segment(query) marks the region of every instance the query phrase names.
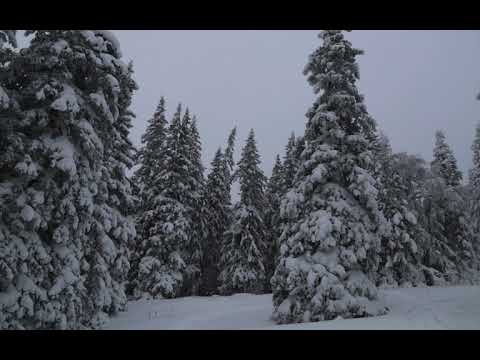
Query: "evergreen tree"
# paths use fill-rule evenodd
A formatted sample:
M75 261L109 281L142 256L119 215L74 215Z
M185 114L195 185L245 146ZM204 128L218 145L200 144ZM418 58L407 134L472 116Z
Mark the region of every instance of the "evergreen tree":
M230 189L233 182L235 180L234 175L234 168L235 164L233 156L234 154L234 149L236 134L236 127L234 127L231 131L228 138L227 142L227 146L224 153L226 155L224 156L226 163L226 168L225 166L226 174L226 178L228 179L229 185L229 189Z
M265 287L267 290L271 289L270 281L273 275L277 260L279 249L279 240L281 233L280 210L280 202L283 195L285 186L284 181L283 165L278 154L273 168L272 173L267 185L266 194L268 205L265 218L265 222L268 230L268 237L266 259L266 283Z
M163 166L158 167L158 173L153 175L153 181L148 194L153 203L143 212L140 220L141 238L138 263L133 270L131 278L133 279L132 290L134 297L159 298L168 298L196 294L199 286L201 260L202 214L203 168L201 164L201 145L195 121L191 118L188 109L182 114L181 106L179 105L167 131L165 152L163 156Z
M204 199L203 195L205 190L204 169L201 159L201 152L202 150L200 136L197 127L196 117L190 118L189 113L187 108L182 124L184 128L187 145L187 163L188 167L186 175L189 180L185 203L189 210L188 214L191 222L191 232L187 248L185 250L185 257L188 263L187 269L188 281L185 282L184 289L184 294L189 295L198 295L201 280L202 242L206 235L206 218Z
M220 274L220 253L224 233L228 228L231 222L232 215L231 200L231 187L234 180L234 167L235 165L233 157L236 133L236 127L231 130L224 153L219 148L211 164L211 171L208 177L204 193L204 205L203 216L206 229L203 236L202 286L200 294L207 295L211 295L218 291L220 284L219 280Z
M432 179L429 183L429 188L432 201L432 206L439 207L434 209L430 208L429 216L437 215L439 226L435 229L431 228L430 234L436 234L441 244L436 245L444 250L439 250L443 257L449 259L452 265L448 267L442 263L439 267L446 277L447 281L454 283L465 280L469 275L469 269L474 265L476 256L473 247L473 232L471 224L467 223L468 217L468 206L466 197L468 196L460 185L462 175L458 168L456 160L452 151L446 142L444 133L438 130L435 135L436 139L434 150L434 158L431 164L432 176L439 179Z
M410 193L417 194L415 204L420 231L416 236L422 269L427 285L456 284L471 281L471 265L474 261L474 255L471 243L472 233L467 220L468 216L465 192L459 185L461 174L457 168L453 154L446 143L443 133L437 132L433 159L430 169L423 170L424 174L422 180L409 189ZM409 183L409 174L404 175L405 183Z
M355 84L360 75L355 57L363 52L353 48L340 30L329 30L319 33L324 44L311 55L305 70L309 82L320 95L307 115L308 119L305 137L306 146L302 156L302 163L295 179L295 183L282 202L281 215L288 221L281 238L280 259L272 280L274 309L273 318L280 323L326 320L341 317L360 317L385 313L385 307L374 305L377 298L377 289L371 280L378 266L378 252L385 221L378 208L376 182L372 176L373 170L372 140L376 125L368 113Z
M127 138L132 116L128 109L136 86L131 77L132 68L122 62L118 42L110 32L101 30L90 31L50 30L26 32L34 35L29 48L23 50L10 65L12 78L6 85L7 91L14 90L18 101L13 140L18 154L1 165L8 167L1 178L0 263L2 283L0 287L0 323L6 328L53 328L70 329L99 326L107 316L124 309L126 301L124 287L129 267L127 245L135 235L134 225L128 218L128 209L132 206L131 186L124 172L131 166L133 148Z
M285 191L289 190L292 186L294 181L295 176L299 166L299 161L297 161L296 140L295 134L292 132L291 136L289 137L288 142L285 148L285 153L283 161L284 183Z
M207 179L205 195L206 232L203 245L202 280L202 284L201 295L211 295L216 293L219 286L218 282L220 257L220 250L224 233L229 225L230 209L230 187L226 175L225 167L228 165L219 147L211 164L211 169Z
M418 244L414 241L419 235L418 222L414 212L411 208L407 199L408 195L407 185L397 169L395 161L389 141L385 134L380 133L376 140L375 160L377 177L381 185L379 195L380 208L388 221L388 232L383 236L380 254L381 260L377 283L380 286L405 286L422 284L424 280L419 268Z
M264 192L266 179L260 167L260 157L257 149L253 128L242 151L242 156L238 164L238 176L240 183L240 202L233 208L233 218L230 227L226 232L222 246L221 271L220 278L220 290L224 295L238 292L261 293L264 291L265 279L266 228L264 219L266 207L266 201Z
M181 105L179 105L167 131L164 165L154 177L150 192L151 203L149 207L144 210L139 221L140 238L138 262L133 269L132 280L132 291L134 298L171 298L180 296L187 266L182 256L183 249L187 246L190 224L186 216L187 209L184 205L183 190L186 186L183 181L186 149L181 147Z
M139 167L135 173L136 184L140 187L142 204L146 202L152 197L147 193L152 189L152 184L155 174L159 173L163 165L166 154L166 142L168 123L165 114L166 110L165 105L165 100L162 96L152 118L148 120L148 125L146 131L141 138L142 146L138 152L136 158ZM140 205L143 207L146 205Z
M425 251L422 261L425 267L426 285L442 285L449 282L457 282L459 276L456 266L458 260L457 255L453 249L449 246L449 237L447 225L448 221L449 203L453 194L450 187L447 186L444 180L434 174L431 174L424 183L422 203L423 208L421 222L427 234L427 238L423 245Z
M296 138L295 151L295 158L297 162L297 164L299 164L301 160L301 156L303 152L305 149L305 140L303 136L301 136ZM297 170L299 166L300 165L297 165Z
M434 158L431 164L432 171L437 175L443 178L447 185L448 186L458 186L462 178L462 173L458 170L457 163L452 151L446 142L444 133L441 131L437 131L435 135L436 140L434 150Z
M293 131L290 137L285 148L285 154L283 159L284 187L284 191L285 193L292 188L296 174L300 166L301 160L301 155L305 147L305 140L303 136L295 137Z
M166 110L163 96L160 100L153 117L149 119L147 128L141 139L142 146L136 154L136 161L139 167L132 177L132 181L135 185L137 200L135 211L137 215L136 222L137 235L136 240L131 247L131 254L130 258L132 265L128 287L128 294L131 295L137 285L138 281L137 274L139 262L144 255L146 234L143 229L144 225L149 222L150 212L155 209L157 200L156 196L161 193L163 187L160 181L156 181L155 176L161 172L165 165L167 154L167 136L168 122L165 115Z

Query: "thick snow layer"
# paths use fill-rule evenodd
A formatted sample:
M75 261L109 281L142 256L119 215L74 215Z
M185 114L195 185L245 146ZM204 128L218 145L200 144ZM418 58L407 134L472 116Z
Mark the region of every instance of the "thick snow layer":
M58 111L64 112L69 111L76 113L80 111L80 107L77 101L77 96L74 90L70 86L64 85L63 93L49 106Z
M142 300L129 303L127 312L121 313L109 322L105 329L248 329L272 329L281 330L290 329L305 330L382 329L480 329L480 286L468 286L466 287L443 287L391 289L380 291L390 309L389 315L359 319L338 319L330 321L289 325L276 325L270 318L272 311L271 295L261 295L239 294L231 296L191 297L168 300Z
M68 138L63 136L52 139L53 138L45 138L44 142L46 146L54 151L54 153L52 156L52 165L72 175L75 175L77 171L76 165L74 157L75 153L75 149L73 145Z
M95 34L103 36L106 40L110 42L114 49L117 53L118 57L122 56L119 42L115 35L110 31L106 30L94 30Z

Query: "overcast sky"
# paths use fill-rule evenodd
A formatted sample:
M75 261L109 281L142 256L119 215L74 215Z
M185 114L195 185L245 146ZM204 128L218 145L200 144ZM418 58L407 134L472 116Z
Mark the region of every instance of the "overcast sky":
M133 109L137 116L131 135L135 144L140 145L140 139L161 95L166 97L169 116L179 101L186 105L197 115L202 139L204 165L208 166L217 148L224 145L230 129L236 125L238 129L237 146L237 160L250 128L254 127L265 173L269 176L276 153L282 154L289 135L293 130L298 135L303 133L306 119L304 114L314 99L314 95L302 72L308 56L320 43L316 31L131 31L114 31L119 39L125 60L133 60L136 80L140 88L135 95ZM463 171L467 171L471 163L470 147L476 124L480 119L480 101L475 100L480 88L480 31L354 31L347 35L355 47L365 50L365 55L359 57L361 79L359 86L366 99L369 111L376 119L379 126L390 138L394 150L419 154L427 160L431 160L435 129L443 129Z

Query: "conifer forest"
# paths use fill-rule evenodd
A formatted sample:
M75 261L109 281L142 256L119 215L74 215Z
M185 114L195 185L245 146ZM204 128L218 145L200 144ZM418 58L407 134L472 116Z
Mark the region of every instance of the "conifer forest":
M142 83L135 80L136 62L126 61L114 30L0 30L0 330L56 329L65 330L136 328L251 328L256 327L331 328L361 324L365 327L397 326L405 328L415 327L412 315L402 308L414 307L421 318L420 305L406 303L423 296L423 306L437 312L430 326L444 326L480 328L480 123L464 143L470 150L471 168L467 174L461 170L446 131L430 123L432 158L395 151L379 120L366 107L367 92L360 91L360 59L365 52L349 40L349 30L320 30L313 52L304 61L303 81L315 99L296 121L305 129L284 138L271 129L270 135L283 149L270 165L262 161L262 142L255 128L243 128L240 120L226 132L205 164L203 119L187 103L173 103L159 86L156 107L147 110L151 115L138 145L132 141L131 132L139 120L131 104ZM465 319L453 318L450 307L461 302ZM441 305L444 298L452 299L451 305ZM480 85L470 98L476 99Z

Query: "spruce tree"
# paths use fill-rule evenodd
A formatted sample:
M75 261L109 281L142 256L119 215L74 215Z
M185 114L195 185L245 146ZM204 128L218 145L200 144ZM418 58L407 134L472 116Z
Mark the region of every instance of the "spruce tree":
M277 260L279 249L279 240L281 233L280 210L280 203L284 192L285 182L282 163L279 155L277 155L270 179L267 184L266 195L268 205L265 217L265 221L268 231L267 252L265 257L266 279L265 289L269 291L271 288L270 281L273 275Z
M426 240L422 246L425 250L422 262L425 267L424 269L427 285L442 285L449 282L457 282L459 276L456 264L458 260L457 253L451 248L449 239L450 235L447 226L449 215L448 215L452 193L451 188L447 186L444 180L431 172L423 187L422 202L422 214L421 223L425 230L427 235Z
M131 276L133 280L132 291L135 298L143 297L150 298L169 298L197 294L199 289L201 258L201 241L203 228L202 207L203 168L201 162L201 145L196 125L187 108L182 118L182 109L180 104L168 128L163 159L163 165L159 167L157 174L153 174L153 180L149 193L152 203L147 210L143 212L141 219L141 240L139 260Z
M437 131L435 134L435 146L433 151L434 155L434 158L431 164L432 171L437 175L443 178L447 185L448 186L458 186L462 179L462 175L458 168L456 160L452 151L449 146L446 142L444 133L441 131Z
M418 215L419 225L424 231L417 237L421 255L422 268L427 285L457 284L472 280L471 267L474 261L474 252L472 248L472 232L468 223L468 215L466 199L466 195L460 185L461 174L458 170L454 156L445 141L445 137L442 132L437 132L433 159L430 169L427 169L425 178L422 185L419 189L421 193Z
M442 222L443 236L446 243L441 245L450 247L446 253L455 265L455 275L447 274L447 280L451 282L456 282L465 280L465 276L469 276L469 268L474 266L476 256L473 247L473 231L468 221L469 216L468 211L467 197L469 196L460 185L462 178L462 174L459 170L453 152L445 141L445 136L442 131L437 131L435 135L436 138L434 150L434 158L431 164L431 170L434 176L438 176L441 180L435 181L438 192L437 195L439 213L444 217L438 221Z
M218 281L219 275L220 251L222 243L223 235L228 226L230 217L230 186L226 177L226 169L227 163L220 148L219 147L211 164L211 169L207 179L204 195L206 230L203 244L202 279L201 295L211 295L217 292L219 285Z
M295 183L282 202L281 213L288 223L281 237L280 259L272 280L274 309L273 318L280 323L326 320L341 317L360 317L382 314L386 309L377 302L377 290L372 280L378 266L378 254L385 221L378 207L376 181L372 176L373 170L372 140L376 125L368 113L355 84L359 77L359 70L355 58L363 52L353 48L342 32L337 30L327 30L320 33L323 44L311 55L305 70L309 82L319 96L307 115L308 119L305 137L305 149L302 156L302 163L295 179Z
M290 190L294 182L294 179L300 165L301 159L301 155L305 147L305 140L303 136L295 137L295 134L292 132L285 147L285 153L283 158L283 162L284 192Z
M226 162L226 168L225 166L226 176L229 184L229 188L230 190L232 184L235 179L234 180L234 175L235 171L234 170L235 164L233 154L234 156L234 148L236 136L236 127L234 127L231 131L228 138L227 143L224 154L224 158Z
M424 280L420 271L418 246L415 240L419 235L418 223L417 218L407 199L408 195L407 185L397 169L394 156L388 138L381 132L376 139L375 160L377 177L381 185L379 195L379 201L380 207L388 221L388 231L382 238L382 244L380 254L381 260L377 283L380 286L402 286L421 285Z
M191 222L191 232L188 244L185 250L185 257L187 261L187 280L184 286L184 295L198 295L200 286L201 278L202 246L202 241L205 237L206 228L204 196L203 195L205 190L204 169L201 159L201 154L202 150L200 136L198 130L196 117L191 118L187 108L182 125L184 128L187 145L187 163L188 167L186 173L187 179L189 179L185 203L188 209L188 215Z
M16 88L21 117L16 121L15 132L21 143L15 141L19 151L12 161L6 177L2 177L0 188L7 189L0 203L2 220L0 240L2 248L0 262L6 275L0 289L2 326L14 328L50 328L71 329L100 326L106 316L124 309L126 302L124 287L129 267L127 245L135 235L134 225L128 218L128 210L132 205L131 188L124 171L132 165L132 147L127 138L133 114L128 110L136 86L131 77L132 68L122 62L118 42L110 32L101 30L95 31L50 30L26 32L34 35L30 45L19 54L11 64L13 80L6 87Z
M146 131L141 138L142 146L138 152L136 158L139 167L135 174L136 183L141 189L141 200L143 204L151 199L148 193L152 186L152 182L156 173L157 175L162 168L165 160L166 152L165 154L168 123L166 116L165 100L162 96L152 118L148 120L148 125Z
M297 169L298 169L302 154L305 149L305 140L303 136L300 136L296 138L295 149L295 157L297 164Z
M240 183L240 200L233 210L232 222L224 237L222 248L220 284L220 291L224 294L229 294L241 292L256 293L264 293L265 279L266 227L264 218L266 209L265 186L265 176L260 168L260 156L257 149L253 128L249 134L246 144L242 151L242 155L238 165L237 175Z
M218 292L220 284L219 280L220 274L220 252L222 245L223 237L231 222L232 215L231 200L231 187L234 180L234 149L236 133L236 127L231 130L228 138L226 147L223 154L220 148L217 151L211 165L211 170L208 176L203 198L203 214L205 229L203 236L203 240L202 253L203 257L202 264L202 278L201 295L210 295Z
M184 174L183 167L185 163L186 149L180 146L181 136L181 106L179 105L168 128L165 152L164 165L154 177L150 190L151 203L143 212L139 221L141 233L139 233L140 241L138 262L133 270L132 279L132 293L135 298L173 298L181 294L187 265L182 257L182 253L188 242L188 234L191 230L189 221L186 215L187 210L183 203Z
M288 140L287 144L285 148L285 153L283 161L284 185L286 191L292 187L297 170L299 165L299 161L297 161L296 140L295 134L292 131L292 133Z
M135 192L138 199L135 210L137 235L136 240L131 247L131 261L132 265L128 287L128 294L131 295L138 283L137 273L138 269L138 262L143 257L146 245L144 242L148 237L142 228L148 221L148 217L151 216L150 212L154 210L156 206L156 196L161 193L163 187L160 181L155 181L156 175L160 173L165 166L167 154L167 136L168 122L165 115L166 110L163 96L160 100L153 117L149 119L146 131L141 138L142 146L136 154L136 161L139 167L132 177L132 181L135 186Z

